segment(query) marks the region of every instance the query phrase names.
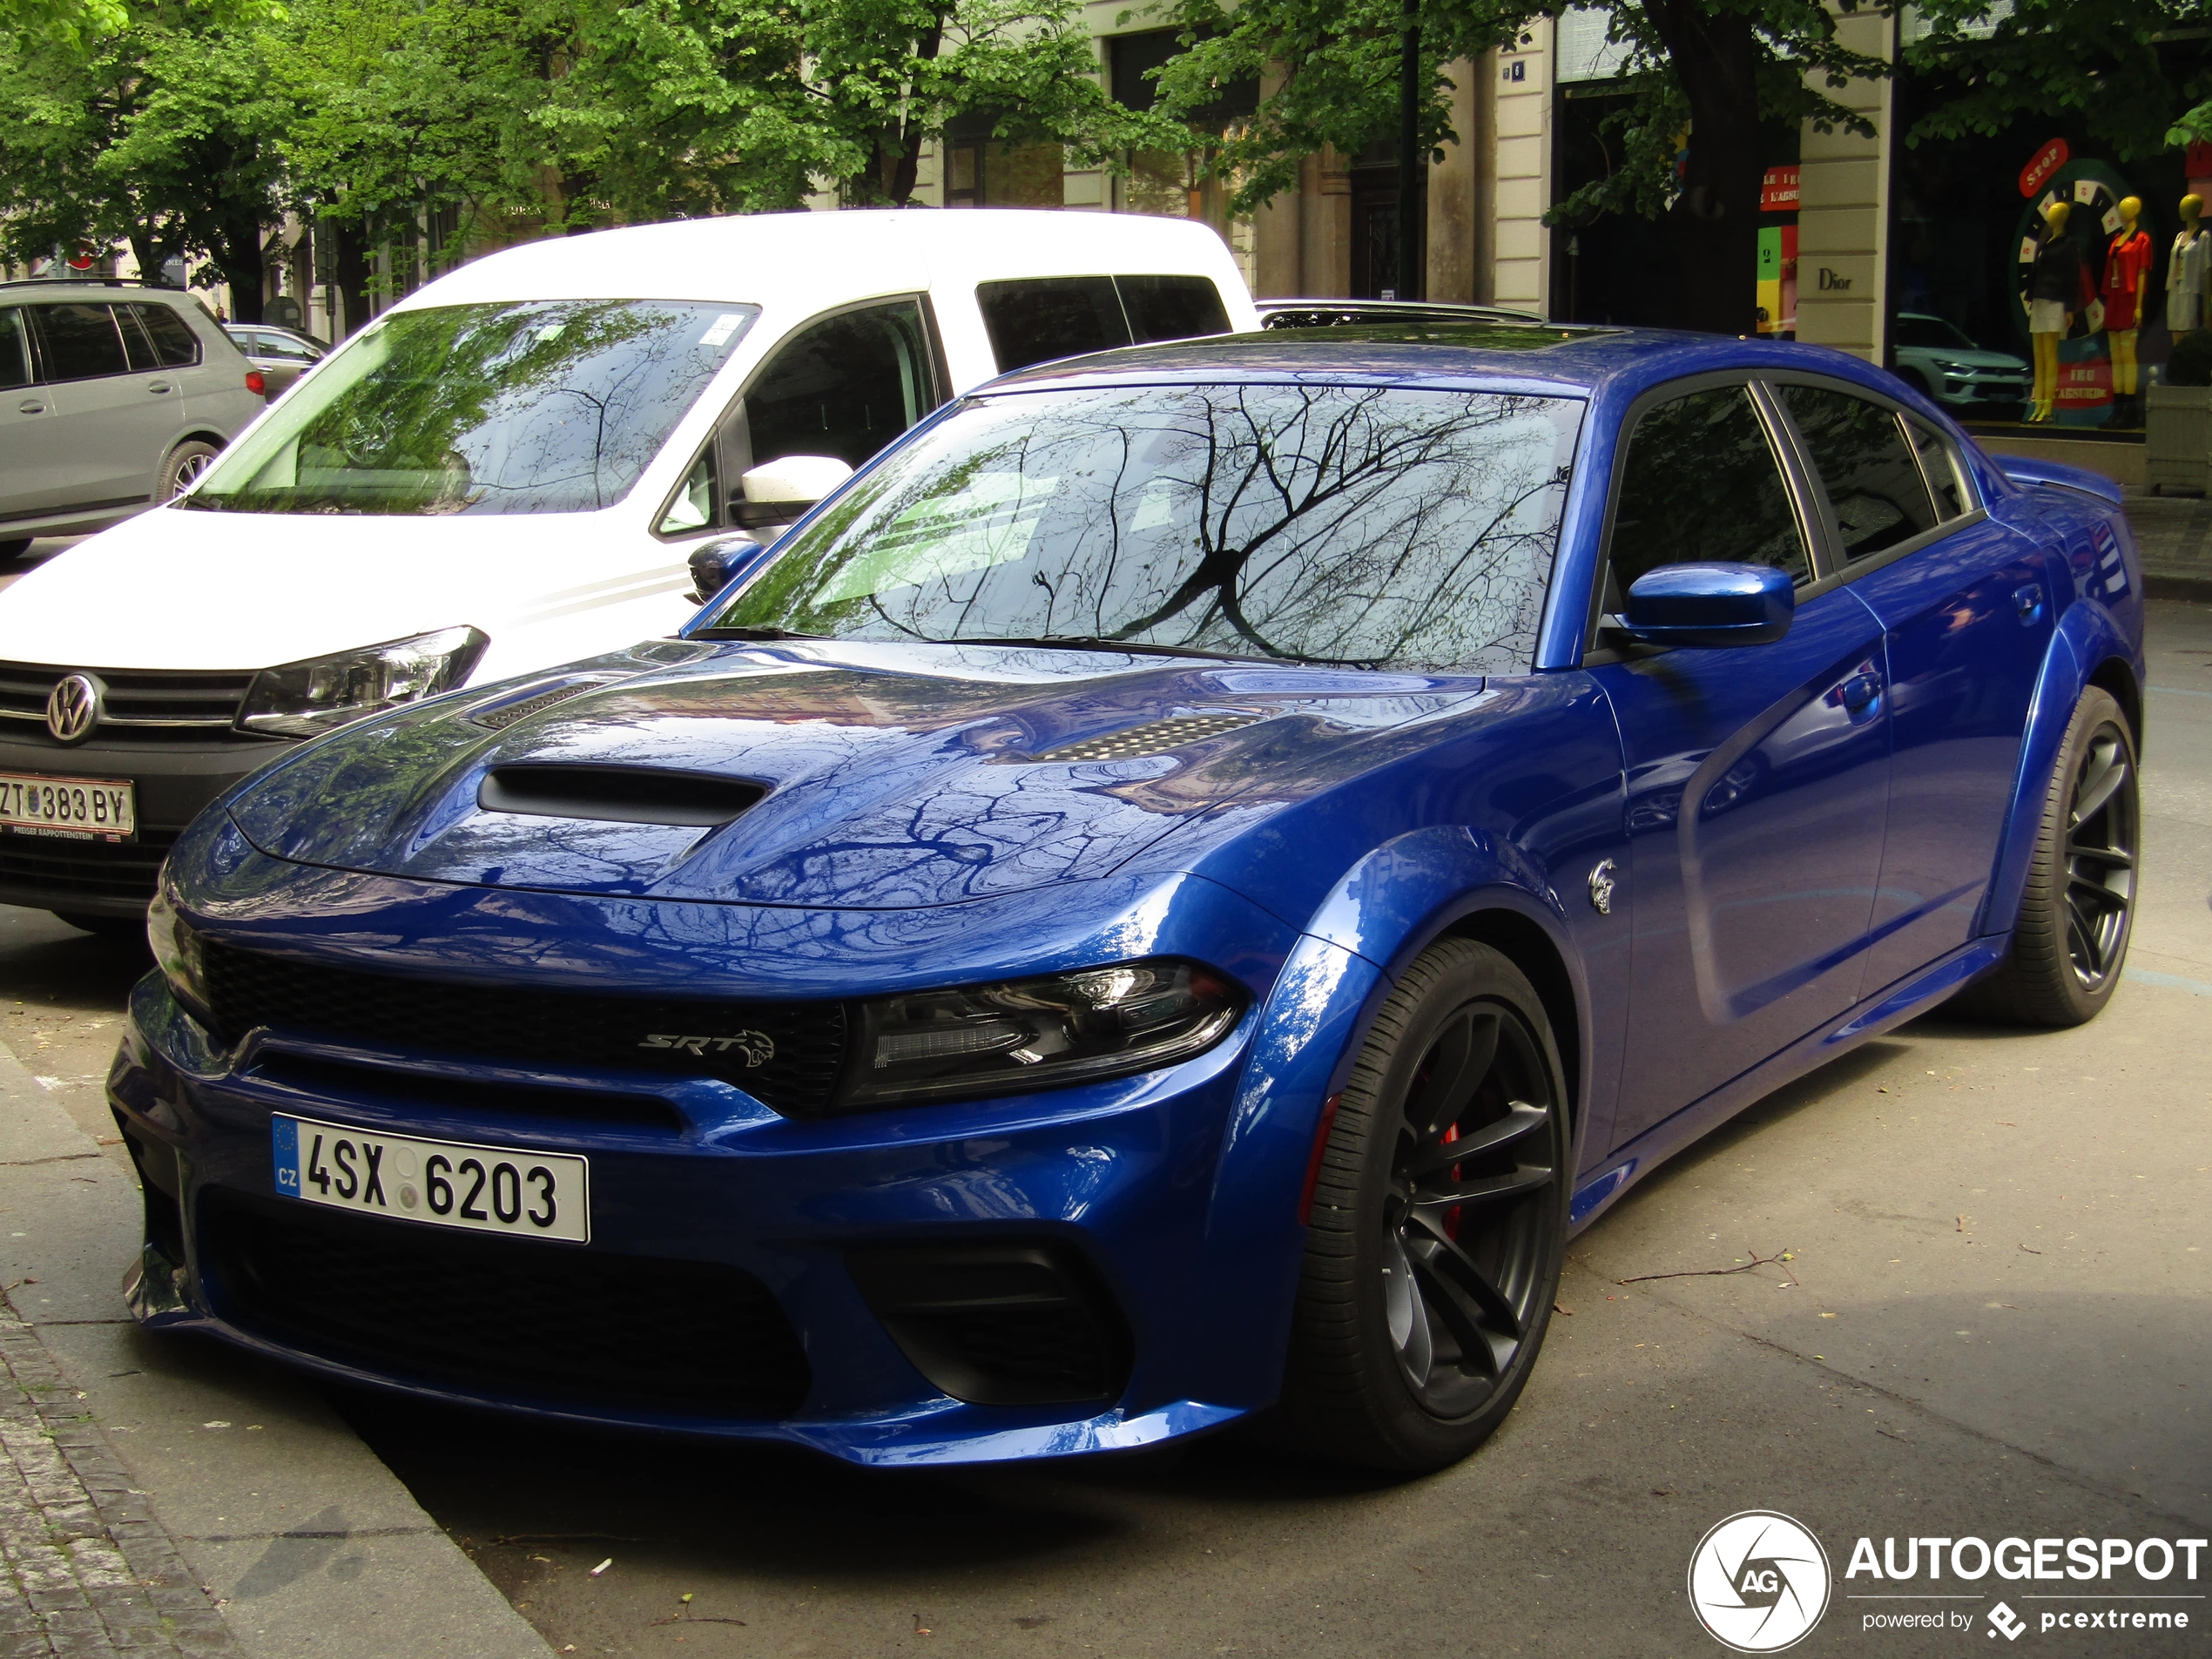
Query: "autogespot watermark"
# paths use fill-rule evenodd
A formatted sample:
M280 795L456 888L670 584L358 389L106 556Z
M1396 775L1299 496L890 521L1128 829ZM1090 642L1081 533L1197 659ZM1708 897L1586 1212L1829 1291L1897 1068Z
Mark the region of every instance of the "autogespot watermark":
M1950 1630L2008 1644L2029 1635L2108 1632L2122 1651L2158 1633L2184 1633L2204 1622L2200 1578L2209 1542L2203 1538L2060 1538L1912 1536L1860 1538L1854 1542L1844 1575L1841 1599L1856 1603L1862 1633ZM1777 1512L1747 1510L1711 1527L1693 1552L1688 1584L1692 1605L1706 1630L1729 1649L1745 1653L1777 1653L1801 1641L1818 1623L1835 1592L1825 1550L1808 1527Z

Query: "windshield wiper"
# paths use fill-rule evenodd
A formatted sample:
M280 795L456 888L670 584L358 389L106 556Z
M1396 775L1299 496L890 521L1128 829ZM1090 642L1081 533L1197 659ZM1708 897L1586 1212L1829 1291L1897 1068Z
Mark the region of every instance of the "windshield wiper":
M761 642L773 642L826 639L831 636L794 631L775 627L739 625L725 627L709 627L695 631L689 637L711 640L732 640Z
M948 639L927 639L920 643L943 644L975 644L1018 648L1060 649L1178 658L1193 658L1234 662L1297 661L1251 656L1201 649L1081 637L961 637Z

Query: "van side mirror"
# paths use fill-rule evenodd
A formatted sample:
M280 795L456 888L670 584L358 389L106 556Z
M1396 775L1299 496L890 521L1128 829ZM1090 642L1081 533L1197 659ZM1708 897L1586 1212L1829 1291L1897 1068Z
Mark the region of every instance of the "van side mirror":
M732 504L736 521L748 529L792 523L853 475L853 469L840 458L799 455L785 456L755 466L742 475L739 493Z
M755 565L768 550L760 541L746 536L725 536L704 543L691 552L687 560L694 584L693 599L703 604L711 600Z
M1790 573L1766 565L1713 562L1662 565L1647 572L1632 584L1615 631L1641 644L1710 647L1729 647L1766 644L1784 637L1794 619L1795 590Z

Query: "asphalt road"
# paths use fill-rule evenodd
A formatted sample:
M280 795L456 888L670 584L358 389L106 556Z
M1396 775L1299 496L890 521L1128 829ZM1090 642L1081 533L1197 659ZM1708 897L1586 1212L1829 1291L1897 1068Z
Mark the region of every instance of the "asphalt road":
M1707 1527L1743 1508L1781 1509L1817 1533L1838 1575L1836 1604L1798 1651L1993 1652L1979 1616L2000 1586L1983 1586L1966 1631L1865 1631L1867 1581L1840 1576L1858 1536L2204 1537L2212 1525L2212 1077L2199 1039L2212 1006L2212 608L2161 603L2154 608L2144 885L2128 983L2095 1024L2067 1034L1996 1032L1932 1016L1774 1096L1650 1179L1577 1243L1546 1354L1516 1413L1481 1453L1438 1477L1393 1483L1297 1466L1232 1438L1121 1462L879 1476L804 1459L531 1428L348 1397L338 1402L361 1433L556 1650L589 1655L1264 1655L1718 1654L1684 1603L1685 1568ZM122 996L139 961L38 914L0 909L0 1038L90 1127ZM2025 1639L2039 1654L2202 1651L2212 1604L2195 1600L2187 1635L2040 1631ZM2064 1582L2000 1587L2030 1619L2054 1606L2019 1595L2077 1591Z

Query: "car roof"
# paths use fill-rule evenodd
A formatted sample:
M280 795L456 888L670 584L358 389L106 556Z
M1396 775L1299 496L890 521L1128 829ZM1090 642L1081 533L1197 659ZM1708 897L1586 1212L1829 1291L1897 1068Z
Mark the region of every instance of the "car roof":
M1236 269L1219 233L1200 222L1141 215L1015 210L865 209L738 215L634 226L527 243L474 260L419 290L395 309L431 305L509 300L614 298L716 300L818 311L849 288L856 296L920 289L959 280L1046 275L1204 273L1234 282Z
M1284 329L1131 347L1036 366L992 381L982 391L1025 391L1098 384L1200 383L1215 381L1386 384L1469 389L1505 389L1542 395L1630 399L1662 382L1715 370L1799 371L1844 378L1894 396L1895 384L1863 361L1838 350L1791 342L1663 330L1558 324L1499 323Z

